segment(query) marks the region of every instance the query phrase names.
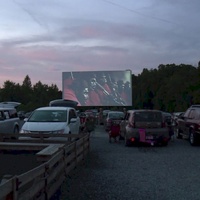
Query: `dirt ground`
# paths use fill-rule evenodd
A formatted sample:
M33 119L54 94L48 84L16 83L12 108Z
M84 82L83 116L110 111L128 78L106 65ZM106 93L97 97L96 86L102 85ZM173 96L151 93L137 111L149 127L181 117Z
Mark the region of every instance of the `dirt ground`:
M36 160L36 155L33 153L13 153L12 151L12 154L7 152L7 153L0 152L0 182L4 175L19 175L24 173L40 165L41 163Z

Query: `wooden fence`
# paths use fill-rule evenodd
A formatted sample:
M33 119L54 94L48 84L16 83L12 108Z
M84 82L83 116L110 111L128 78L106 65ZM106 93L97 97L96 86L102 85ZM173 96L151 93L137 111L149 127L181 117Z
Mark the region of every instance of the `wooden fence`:
M40 161L43 161L41 165L25 173L20 175L16 175L11 178L7 180L3 179L0 185L0 200L8 199L11 200L41 200L47 200L52 198L58 190L63 182L66 176L86 157L89 151L90 143L90 137L88 133L86 134L76 134L68 136L71 138L76 138L70 142L66 142L62 144L46 144L46 146L43 144L38 144L38 148L35 142L31 146L37 149L43 149L37 153L38 158L40 158ZM23 144L19 139L20 143L16 142L11 145L6 142L0 142L0 150L6 150L15 148L20 149L25 149L25 143ZM4 138L1 134L0 138ZM29 151L31 148L29 143L29 145Z

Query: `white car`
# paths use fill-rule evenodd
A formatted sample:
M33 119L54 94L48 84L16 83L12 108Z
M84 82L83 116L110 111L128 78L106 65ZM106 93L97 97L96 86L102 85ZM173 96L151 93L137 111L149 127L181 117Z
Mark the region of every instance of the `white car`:
M20 131L20 133L46 133L65 134L77 134L79 133L80 123L80 118L78 117L75 109L71 107L42 107L33 111L29 118L25 118L25 122L22 127Z

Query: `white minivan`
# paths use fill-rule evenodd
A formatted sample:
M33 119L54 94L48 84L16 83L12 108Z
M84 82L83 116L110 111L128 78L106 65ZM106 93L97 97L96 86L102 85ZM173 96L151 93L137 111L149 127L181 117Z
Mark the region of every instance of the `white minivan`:
M77 134L79 133L80 125L80 118L78 117L75 109L71 107L42 107L33 111L29 118L24 118L25 122L22 127L20 131L20 133L44 133L63 134Z

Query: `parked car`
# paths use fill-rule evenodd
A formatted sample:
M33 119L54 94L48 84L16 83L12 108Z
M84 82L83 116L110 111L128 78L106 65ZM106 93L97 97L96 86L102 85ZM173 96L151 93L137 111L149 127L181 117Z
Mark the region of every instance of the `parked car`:
M183 117L184 112L176 112L172 113L172 116L175 127L176 126L178 125L178 120L182 115Z
M105 130L108 131L110 130L111 126L112 123L115 122L115 124L120 124L124 117L124 112L120 111L109 111L106 115L104 125Z
M20 131L20 133L42 133L67 134L74 133L72 134L77 134L79 133L80 125L80 118L78 117L75 109L71 107L42 107L33 111L29 118L25 118L25 122L22 127Z
M124 119L121 123L120 126L120 133L124 138L125 142L125 146L129 146L133 144L146 143L146 144L155 145L161 145L166 146L168 143L170 139L169 131L165 121L165 119L162 111L156 110L149 110L143 109L145 110L128 110Z
M4 102L0 103L0 133L19 133L20 127L20 118L18 116L16 108L16 107L21 104L17 102ZM17 138L17 137L18 136L14 137Z
M200 140L200 105L192 105L192 106L188 108L184 114L177 120L177 128L176 135L177 133L177 138L183 138L188 139L191 145L193 146L199 144Z
M102 113L102 115L100 123L102 125L104 125L106 117L107 117L107 113L111 111L112 110L103 110Z
M76 108L78 104L78 102L72 100L60 99L56 99L54 100L53 100L49 102L49 106L54 107L54 106L63 107L71 107Z

